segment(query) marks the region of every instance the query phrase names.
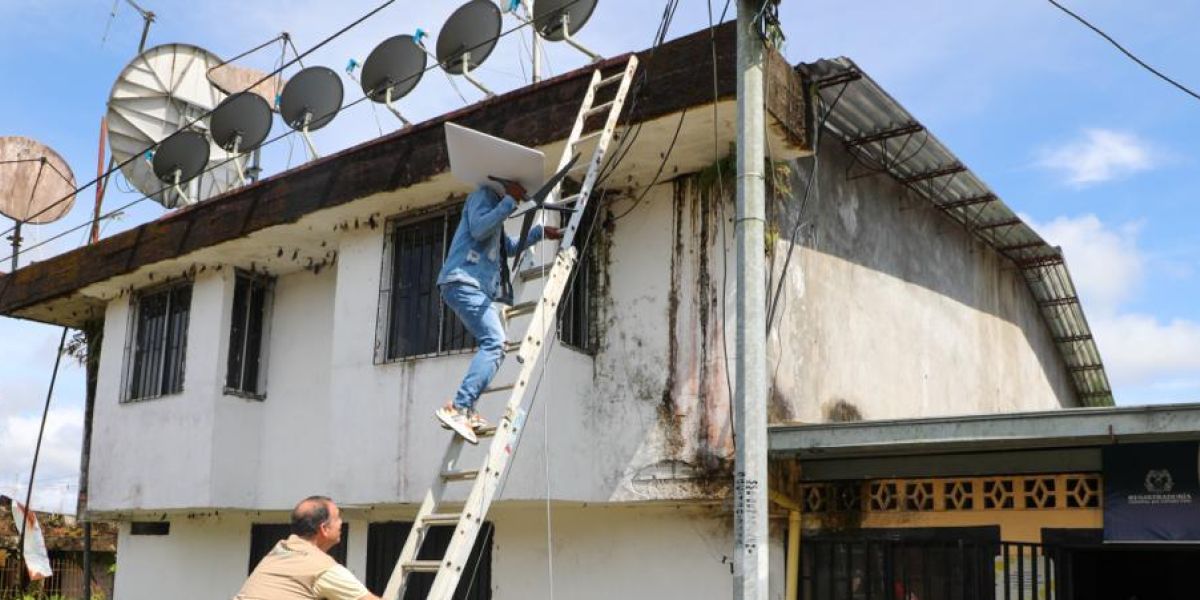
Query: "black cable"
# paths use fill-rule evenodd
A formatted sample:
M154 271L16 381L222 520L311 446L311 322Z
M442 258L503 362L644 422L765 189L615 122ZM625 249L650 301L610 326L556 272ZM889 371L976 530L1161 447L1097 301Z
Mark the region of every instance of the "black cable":
M215 107L201 114L158 142L152 144L140 152L112 167L86 184L77 188L72 192L47 206L35 214L30 216L30 220L43 214L59 204L73 198L76 194L94 185L117 170L138 159L146 152L178 134L188 130L197 123L210 116ZM300 61L302 57L306 56L317 50L392 4L396 0L385 0L383 3L297 56L274 71L266 74L248 86L247 90L264 82L277 75L288 67ZM15 226L0 233L0 237L14 230Z
M118 208L108 212L96 219L90 219L81 224L61 232L32 246L25 247L23 251L28 251L45 245L72 233L82 228L91 226L94 221L100 221L109 218L115 214L169 190L174 188L174 184L169 184L163 186L153 193L145 195ZM329 114L337 114L355 106L365 100L371 99L369 94L364 94L363 96L327 113L314 118L313 120L318 120ZM233 160L240 158L235 156L220 162L214 163L196 175L193 179L220 168L224 166ZM282 139L290 136L298 131L290 128L289 130L274 137L260 144L258 148L266 147ZM427 72L440 67L440 63L436 63L427 67L419 73L411 76L400 82L394 82L390 85L397 85L409 79L421 76ZM528 23L523 23L503 32L495 39L504 37L528 25ZM139 156L135 156L129 160L122 162L104 175L108 175ZM93 180L92 182L82 187L77 189L75 193L81 192L97 180ZM16 228L11 228L4 232L0 232L0 236L12 231ZM10 255L0 260L2 262L11 259ZM315 47L302 54L306 55L317 48ZM488 40L476 46L489 43L493 40ZM265 78L251 86L256 85L267 79ZM293 63L289 62L283 66L285 67ZM38 215L32 215L31 219ZM281 71L282 67L275 72ZM386 82L380 85L387 85Z
M707 4L709 21L713 92L713 126L714 156L716 163L718 189L717 200L721 216L722 278L721 291L722 352L728 397L728 416L732 438L735 448L737 443L734 424L735 416L733 404L734 391L729 360L728 342L724 329L727 318L728 260L729 253L725 238L728 232L724 196L725 188L719 147L718 112L719 91L715 27L713 20L712 1L708 0ZM726 0L725 9L727 11L730 0ZM723 23L725 13L723 9L721 17Z
M814 141L813 167L797 212L796 221L791 231L789 249L785 256L785 260L781 269L781 273L771 300L767 314L767 334L771 331L778 302L782 293L788 267L796 245L797 237L800 228L803 223L803 215L807 205L811 189L819 174L819 165L821 133L828 119L844 94L851 82L846 82L820 120L815 129L816 133Z
M634 210L648 194L658 182L660 176L661 176L680 134L687 110L685 108L681 113L674 134L666 151L663 156L658 169L654 177L645 187L632 206L619 215L614 217L610 222L615 222L626 216Z
M1133 61L1153 74L1187 94L1200 101L1200 95L1151 66L1133 54L1105 32L1093 25L1082 17L1064 6L1055 0L1047 0L1053 5L1102 37Z
M46 398L35 448L31 472L27 488L25 503L26 518L20 528L18 550L21 554L22 560L28 565L24 550L24 542L26 538L26 533L32 512L31 502L38 462L50 405L62 356L68 329L67 327L63 327L53 369L52 376Z

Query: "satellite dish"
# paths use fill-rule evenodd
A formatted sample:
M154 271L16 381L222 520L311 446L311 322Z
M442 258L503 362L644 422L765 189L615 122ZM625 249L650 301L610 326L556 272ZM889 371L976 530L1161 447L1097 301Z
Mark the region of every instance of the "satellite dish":
M179 201L183 204L192 204L191 196L182 189L181 184L189 182L201 174L209 160L210 143L204 134L194 131L181 131L161 142L153 156L152 167L154 174L160 181L171 185Z
M210 117L210 135L218 147L234 155L232 161L236 166L240 182L245 184L246 180L244 167L240 155L258 149L269 134L272 123L272 113L267 101L255 93L246 90L233 95L225 99L213 112Z
M489 0L471 0L457 9L449 18L440 31L436 46L436 58L445 71L454 75L460 75L490 96L495 95L470 75L471 71L477 69L490 55L499 37L502 21L499 8Z
M21 241L21 228L24 223L41 224L55 221L65 216L72 206L75 196L75 182L73 174L64 160L52 149L30 138L12 136L0 138L0 213L15 221L10 237L12 250L11 257L11 271L17 271Z
M114 83L108 104L107 122L109 142L114 160L124 164L121 169L126 179L140 191L169 208L173 208L177 199L169 190L164 191L148 160L140 160L157 144L185 126L205 127L204 122L198 120L214 108L226 97L225 93L212 85L207 78L208 70L223 63L217 56L199 47L183 44L168 44L148 49L133 59L122 71ZM231 189L238 184L235 167L225 151L212 146L208 154L209 161L196 183L192 199L198 201Z
M419 82L426 68L427 58L424 50L412 35L405 34L392 37L379 44L371 53L364 63L360 82L365 95L376 102L385 104L407 127L412 124L394 107L393 102L407 95Z
M263 143L270 131L272 123L272 115L269 105L261 96L251 92L240 92L227 98L215 109L210 117L210 133L217 146L233 154L244 153L255 149Z
M321 66L313 66L302 70L289 80L282 93L280 101L280 112L285 122L289 127L302 133L312 157L316 159L318 155L309 136L309 132L325 126L334 119L341 107L343 96L343 87L341 79L334 70Z
M597 0L537 0L533 6L533 16L535 27L540 35L545 39L552 41L562 41L567 40L584 26L592 14L597 4Z
M76 184L72 171L63 158L50 148L32 139L18 136L0 137L0 213L20 223L43 224L55 221L65 216L73 206Z

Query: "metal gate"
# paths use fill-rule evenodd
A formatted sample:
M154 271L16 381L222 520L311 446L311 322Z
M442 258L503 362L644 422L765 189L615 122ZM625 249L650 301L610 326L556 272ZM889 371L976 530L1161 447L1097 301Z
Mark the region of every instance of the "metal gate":
M1052 547L1036 544L1011 542L947 541L910 542L893 540L813 540L803 542L799 577L800 597L804 600L1048 600L1059 598L1058 587L1063 580L1064 555Z

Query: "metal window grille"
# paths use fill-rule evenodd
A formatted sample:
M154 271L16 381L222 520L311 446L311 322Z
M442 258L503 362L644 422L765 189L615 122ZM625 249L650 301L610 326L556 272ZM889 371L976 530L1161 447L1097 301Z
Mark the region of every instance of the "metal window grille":
M373 593L381 596L412 526L412 522L378 522L368 526L366 587ZM492 597L491 588L493 523L484 523L466 566L465 572L453 597L454 600L488 600ZM435 527L429 531L427 540L422 546L418 558L423 560L442 558L453 534L454 527ZM417 573L411 575L403 600L419 600L426 597L435 577L435 573Z
M190 282L139 296L136 301L132 344L130 348L131 360L126 399L131 401L152 398L182 391L188 326L192 288Z
M272 523L264 524L251 524L251 532L248 572L252 572L261 560L280 541L289 537L291 533L290 523ZM341 533L342 541L328 550L328 554L337 562L342 565L346 565L346 556L349 543L349 527L348 523L343 523Z
M436 280L461 215L461 207L412 221L395 223L388 237L391 261L383 279L384 285L381 289L381 307L386 307L385 359L391 360L449 353L474 348L476 341L441 299Z
M1056 598L1068 577L1063 570L1069 562L1059 549L1038 544L1010 542L984 542L969 540L920 541L858 539L854 540L807 540L803 543L799 577L801 600L1031 600Z
M246 273L239 272L236 276L231 319L226 384L226 390L261 398L265 391L263 383L263 344L271 284L269 279Z
M573 243L579 252L579 258L569 287L567 288L558 326L559 340L564 344L589 353L594 352L598 341L594 325L596 318L596 300L598 284L599 267L596 249L599 245L604 231L602 227L595 226L595 222L601 202L597 201L590 202L581 220L579 232Z

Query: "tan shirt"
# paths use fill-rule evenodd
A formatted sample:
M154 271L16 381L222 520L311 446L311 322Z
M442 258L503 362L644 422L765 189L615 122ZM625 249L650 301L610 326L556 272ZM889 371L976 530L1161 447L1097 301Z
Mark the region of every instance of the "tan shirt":
M293 535L279 542L258 564L233 600L357 600L370 594L365 586L351 573L327 554L306 540Z

